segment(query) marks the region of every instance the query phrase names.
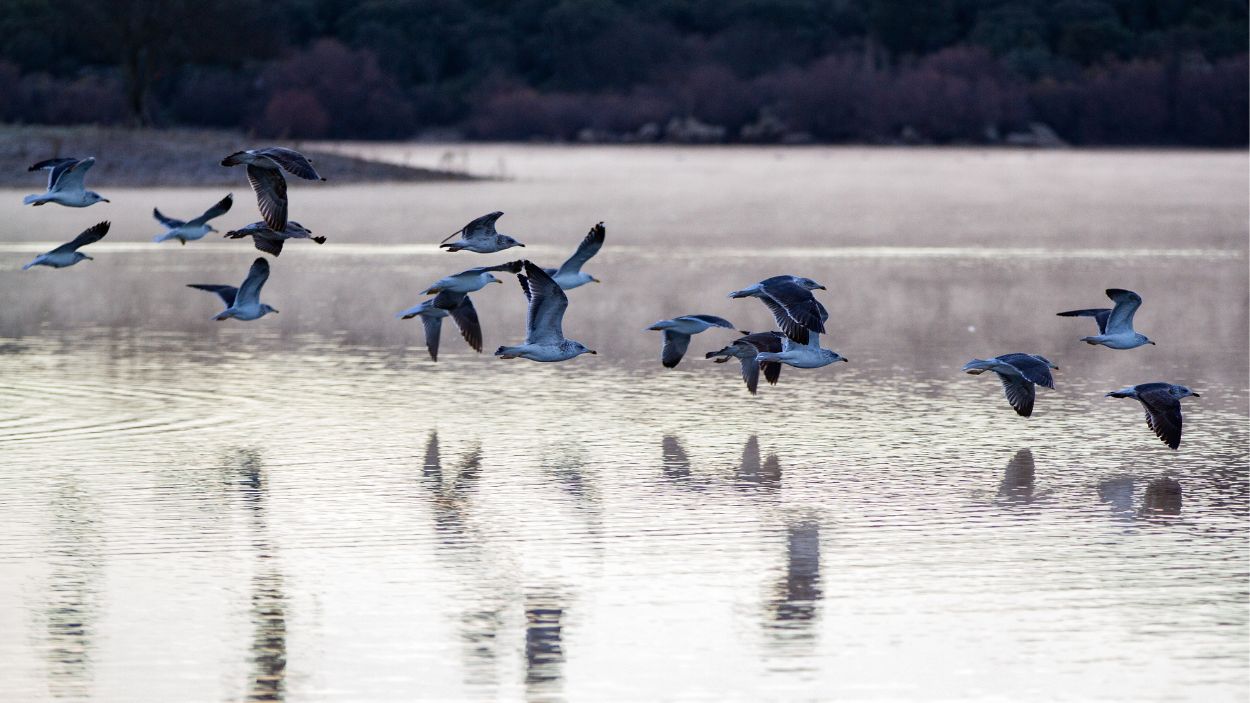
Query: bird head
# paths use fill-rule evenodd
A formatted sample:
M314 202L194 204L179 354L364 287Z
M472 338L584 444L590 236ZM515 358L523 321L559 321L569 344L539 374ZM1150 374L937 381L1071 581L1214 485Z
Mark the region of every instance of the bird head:
M1188 396L1201 397L1200 394L1196 393L1186 386L1174 385L1171 390L1172 395L1177 398L1183 398Z
M573 342L575 351L577 355L588 353L593 355L597 355L596 351L589 348L579 342Z
M269 313L278 313L280 311L267 304L261 304L261 312L262 316Z
M808 290L826 290L826 287L809 278L799 278L795 280L800 286Z
M825 349L826 350L822 350L823 356L832 363L841 361L842 362L848 362L850 360L833 351Z
M110 202L108 199L93 191L86 191L84 196L89 205L97 202Z
M507 248L515 246L522 247L526 246L512 237L505 235L497 235L497 241L503 248Z

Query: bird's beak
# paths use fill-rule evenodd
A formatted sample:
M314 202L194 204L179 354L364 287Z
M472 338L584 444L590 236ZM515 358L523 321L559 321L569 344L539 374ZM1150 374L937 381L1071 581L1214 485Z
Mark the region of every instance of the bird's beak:
M517 245L518 246L523 248L527 245L518 242Z
M89 260L94 260L94 258L93 257L88 255L84 255L84 259Z
M280 311L275 309L270 312L272 312L276 314L280 312Z
M1155 345L1157 344L1153 341L1149 341L1147 342L1151 345Z
M603 282L599 279L592 277L591 277L590 281L596 283L600 283Z
M490 282L493 283L498 283L502 284L502 281L497 279L494 280Z
M597 351L593 350L588 350L588 354L589 353L593 355L597 355Z
M101 202L112 202L108 199L101 199Z
M826 286L822 285L818 285L817 288L817 289L822 290L827 290Z
M1201 397L1201 395L1195 392L1193 392L1190 394L1194 397Z
M849 359L844 357L841 360L841 361L849 363Z

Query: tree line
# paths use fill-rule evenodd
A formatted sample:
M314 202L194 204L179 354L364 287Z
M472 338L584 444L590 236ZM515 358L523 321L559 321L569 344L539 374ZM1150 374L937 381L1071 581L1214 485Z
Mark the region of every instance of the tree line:
M887 142L978 143L1003 141L1040 123L1070 143L1238 146L1247 144L1247 6L1237 0L363 0L5 0L0 12L0 121L32 123L82 123L237 128L268 136L299 138L408 138L432 132L484 139Z

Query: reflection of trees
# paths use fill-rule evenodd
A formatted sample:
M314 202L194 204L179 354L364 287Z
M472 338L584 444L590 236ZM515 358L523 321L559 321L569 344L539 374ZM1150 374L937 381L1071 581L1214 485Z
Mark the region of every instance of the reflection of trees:
M91 698L91 652L99 605L99 582L103 568L97 553L101 542L93 516L95 509L75 478L70 477L58 482L52 501L52 542L60 545L50 559L51 569L45 593L46 601L43 612L46 624L49 691L55 698L86 699Z

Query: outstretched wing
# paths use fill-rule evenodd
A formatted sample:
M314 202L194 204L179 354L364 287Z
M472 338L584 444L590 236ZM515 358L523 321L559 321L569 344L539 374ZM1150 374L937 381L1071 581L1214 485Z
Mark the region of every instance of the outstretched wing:
M253 242L256 249L274 256L279 256L283 248L284 240L276 239L270 239L266 237L258 235L252 235Z
M174 229L183 226L186 222L165 216L156 208L154 208L153 213L154 218L164 226L169 229Z
M188 287L209 292L214 293L224 302L227 308L232 307L239 289L233 286L212 284L188 284Z
M246 278L237 292L236 301L239 305L251 305L258 304L261 289L269 276L270 266L266 259L257 257L253 263Z
M1054 383L1050 368L1045 362L1032 355L1017 353L998 356L997 359L1006 363L1017 369L1024 377L1028 381L1047 388L1054 389Z
M781 362L766 362L759 365L763 371L765 378L770 385L774 385L778 382L782 367Z
M48 253L65 253L75 251L81 247L98 241L104 237L109 231L111 224L108 220L94 225L81 233L71 241L60 246Z
M1083 309L1057 313L1058 316L1077 317L1094 317L1098 325L1100 334L1106 334L1107 322L1112 313L1112 309Z
M661 360L664 367L673 368L680 362L687 350L692 336L671 330L664 330Z
M825 330L822 318L823 310L810 291L795 283L787 281L766 281L763 290L779 305L783 308L786 314L800 326L810 331L824 334Z
M84 178L87 171L93 166L96 161L94 157L89 157L69 165L55 174L57 179L51 183L49 190L74 192L84 189Z
M1009 403L1020 416L1029 417L1032 413L1035 397L1034 384L1025 379L998 373L1004 392Z
M72 158L55 158L38 162L29 167L28 171L32 172L46 168L49 172L47 186L47 190L51 191L63 172L78 162L78 159Z
M530 300L527 323L526 344L558 344L564 340L562 329L562 319L568 305L567 295L541 268L526 259L524 266L526 276L525 287Z
M740 358L741 370L742 376L748 390L754 396L757 392L758 384L760 373L760 364L753 358Z
M496 211L475 219L465 225L461 232L462 238L467 239L484 238L488 237L492 238L496 236L495 222L504 214L502 211Z
M483 341L480 323L477 313L470 299L466 294L459 306L450 311L451 316L466 343L477 352L482 353Z
M808 329L792 318L781 304L768 295L759 295L758 297L771 311L778 326L786 336L800 344L807 344L809 340L809 333Z
M295 150L282 147L270 147L254 150L255 154L264 156L269 158L291 174L306 180L327 180L320 176L312 165L311 160Z
M189 224L198 225L202 225L215 218L225 214L231 209L233 203L232 194L229 194L220 201L199 216L190 221Z
M1118 334L1124 332L1131 332L1134 314L1142 303L1142 298L1137 294L1131 291L1120 289L1106 289L1106 295L1116 303L1107 320L1105 334Z
M427 348L428 353L433 361L437 361L439 347L440 341L443 315L421 315Z
M506 272L515 274L519 274L523 268L523 260L518 260L492 266L476 267L457 274L453 277L471 273L476 274L491 272Z
M285 179L279 170L246 165L246 173L257 199L258 208L266 225L279 233L285 229L287 220L287 191Z
M733 329L734 325L726 319L711 315L699 314L682 316L686 318L698 320L712 326Z
M572 256L561 265L555 275L560 276L579 273L581 267L601 249L605 240L606 232L604 224L600 222L590 229Z
M1141 386L1138 387L1138 399L1144 407L1147 424L1157 437L1173 449L1178 449L1182 432L1182 417L1180 400L1171 395L1169 387L1165 385L1158 388L1151 388L1143 391Z

